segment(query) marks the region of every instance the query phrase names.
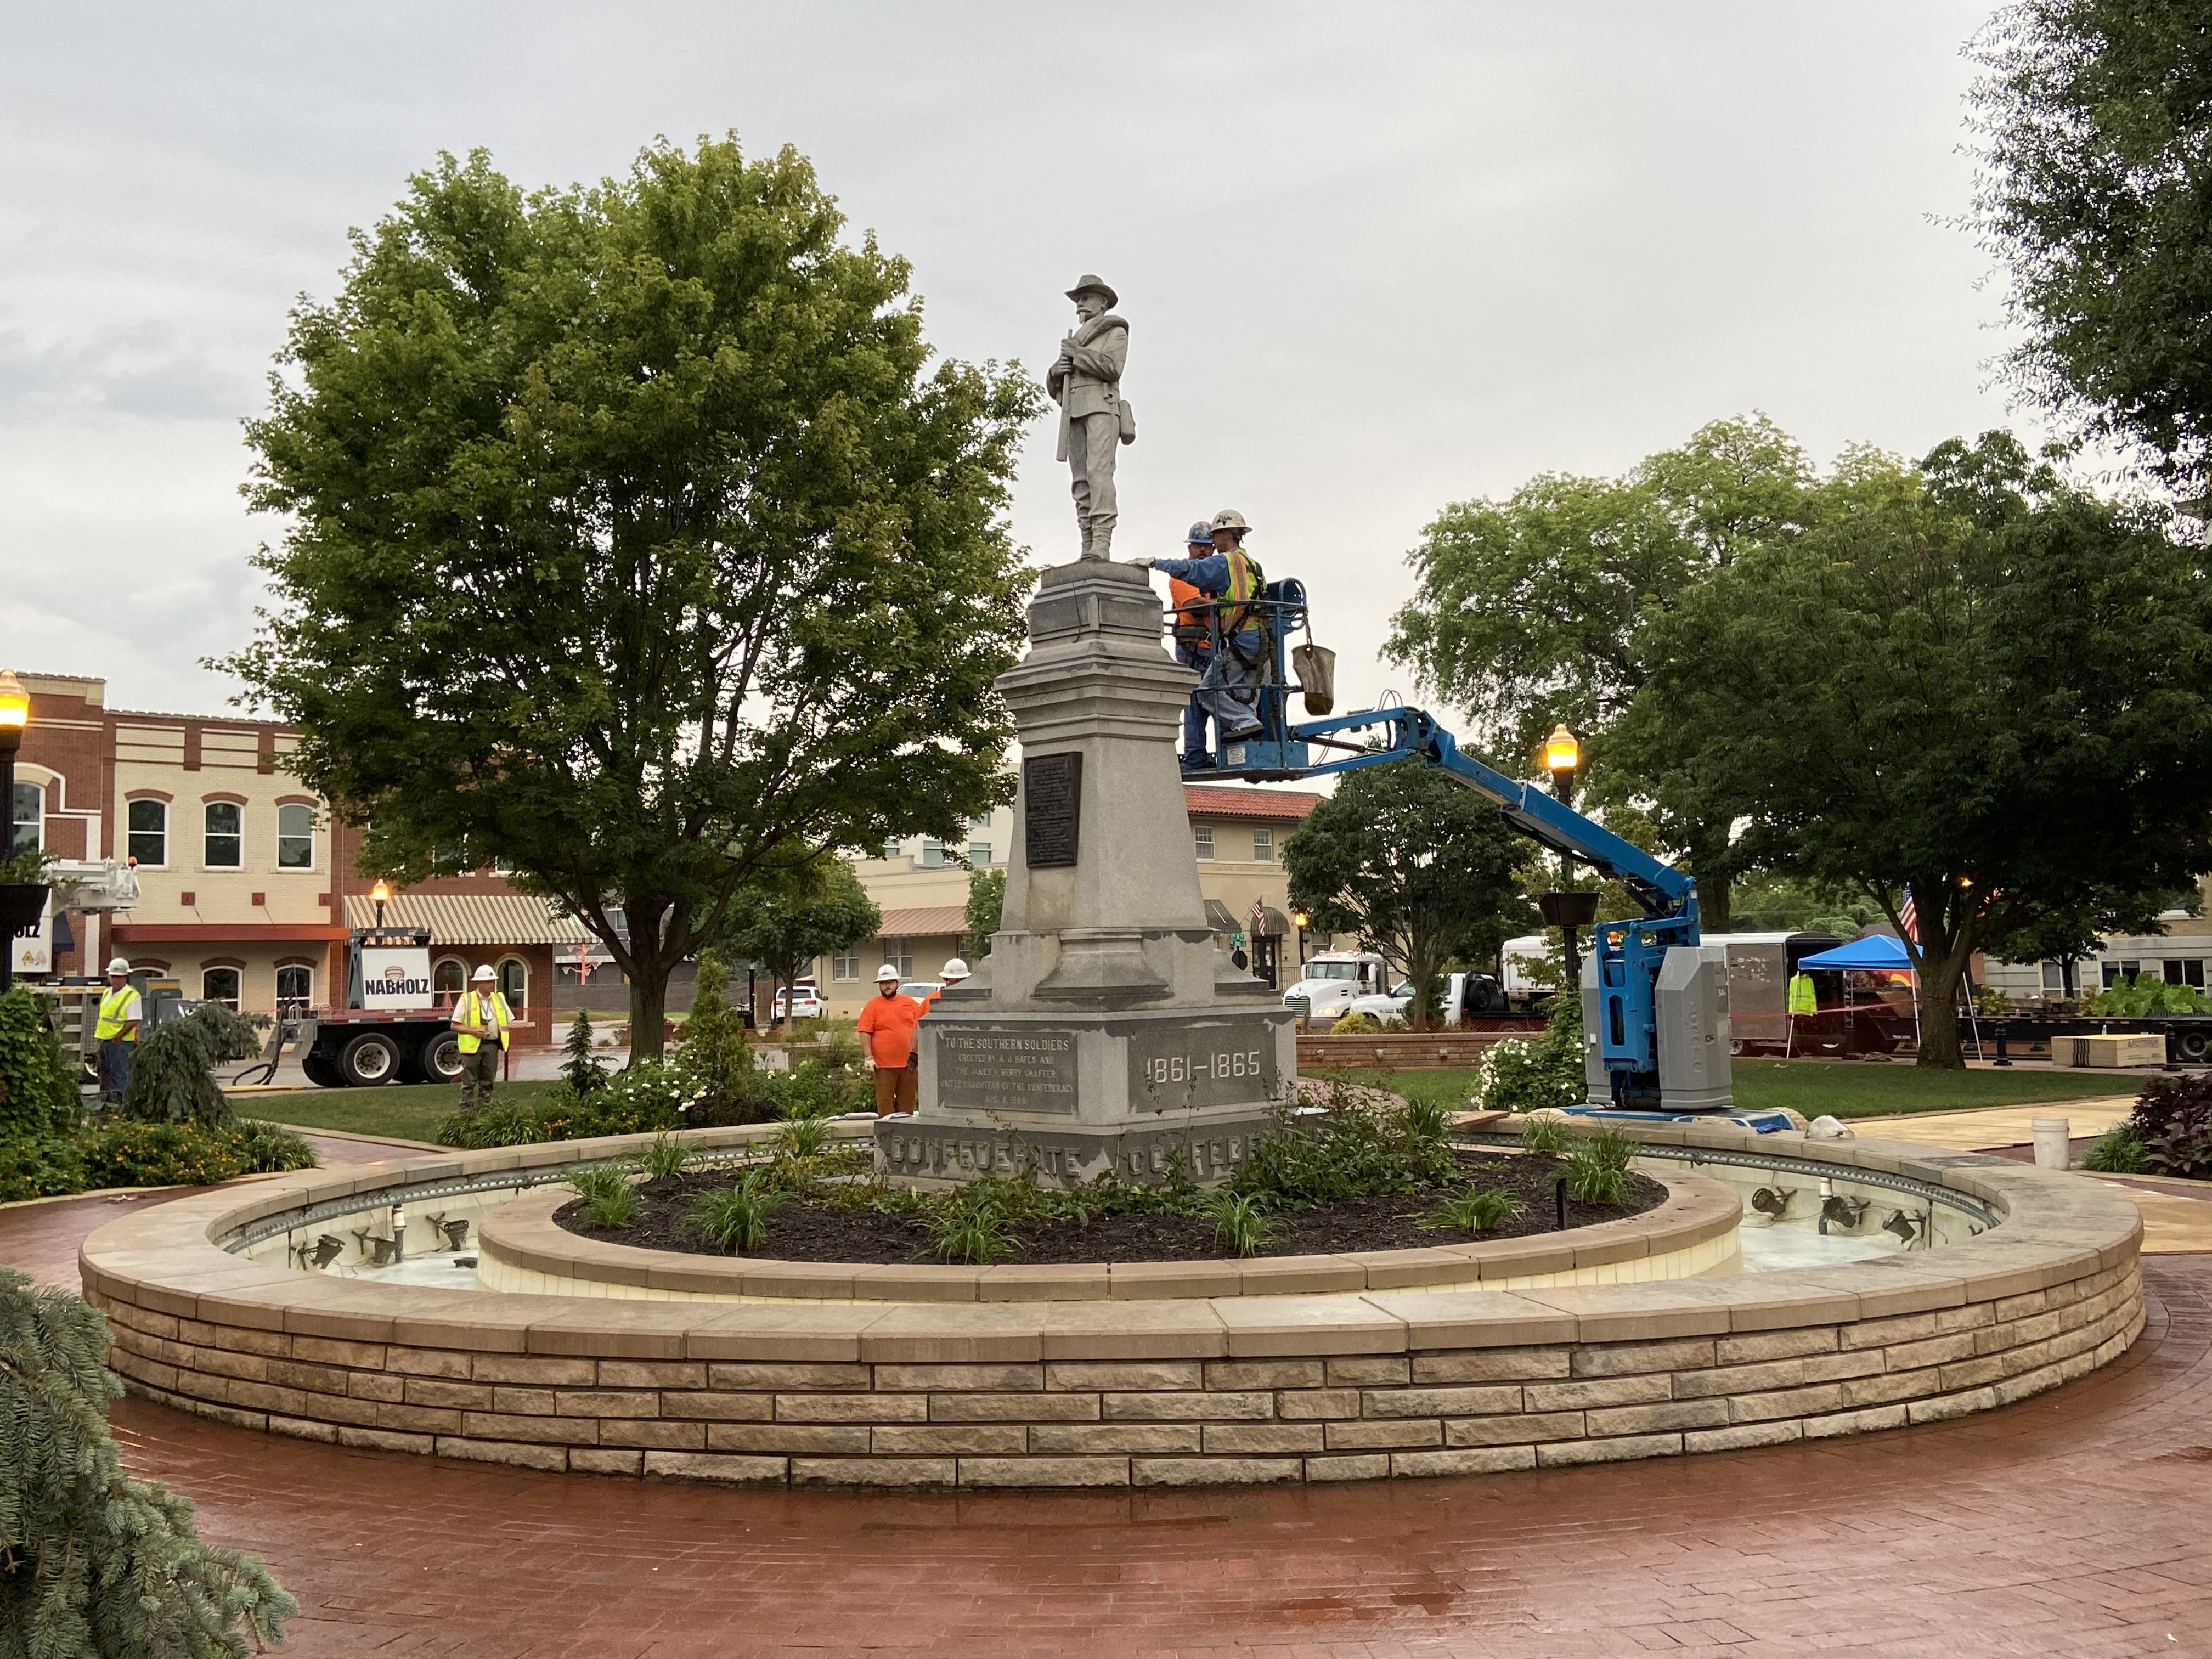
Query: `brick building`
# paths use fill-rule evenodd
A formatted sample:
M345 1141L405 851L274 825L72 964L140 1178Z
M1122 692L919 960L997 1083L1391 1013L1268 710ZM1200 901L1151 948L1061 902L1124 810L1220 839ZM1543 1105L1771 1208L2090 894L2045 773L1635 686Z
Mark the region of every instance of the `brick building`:
M102 679L21 672L32 702L10 807L18 846L33 842L64 858L136 858L142 898L135 909L106 918L71 914L65 921L70 943L52 953L55 975L94 974L114 953L179 980L186 998L220 1000L246 1012L269 1013L343 1002L347 928L373 921L371 880L355 868L358 836L331 821L325 805L286 765L298 733L274 721L109 708ZM433 927L434 983L454 992L480 962L495 967L518 1012L517 1041L549 1042L554 946L564 934L542 901L520 895L493 872L425 883L397 896L386 921Z

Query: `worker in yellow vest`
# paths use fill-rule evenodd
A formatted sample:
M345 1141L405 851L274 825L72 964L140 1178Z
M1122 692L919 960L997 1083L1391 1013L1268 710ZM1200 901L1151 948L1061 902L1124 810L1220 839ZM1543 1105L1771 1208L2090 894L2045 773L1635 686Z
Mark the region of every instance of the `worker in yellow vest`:
M1138 558L1130 563L1189 583L1213 601L1212 641L1216 648L1195 694L1195 702L1214 721L1218 745L1238 743L1261 733L1256 700L1262 665L1267 651L1264 619L1256 606L1244 602L1263 599L1266 579L1259 562L1242 547L1250 527L1240 513L1224 508L1210 521L1212 552L1199 560ZM1211 761L1201 752L1194 755L1188 734L1182 763L1186 770L1236 764L1225 753Z
M1801 1018L1810 1018L1819 1012L1814 981L1809 973L1799 972L1790 976L1786 989L1786 1004L1789 1033L1785 1053L1794 1053L1794 1041L1796 1027Z
M131 963L118 957L107 964L107 987L99 1006L95 1033L99 1051L103 1100L119 1104L127 1089L131 1063L142 1020L143 1009L139 993L130 984Z
M471 988L457 1001L451 1023L462 1058L460 1105L465 1109L489 1103L493 1094L503 1054L509 1046L513 1012L496 988L496 973L489 964L480 965L471 976Z

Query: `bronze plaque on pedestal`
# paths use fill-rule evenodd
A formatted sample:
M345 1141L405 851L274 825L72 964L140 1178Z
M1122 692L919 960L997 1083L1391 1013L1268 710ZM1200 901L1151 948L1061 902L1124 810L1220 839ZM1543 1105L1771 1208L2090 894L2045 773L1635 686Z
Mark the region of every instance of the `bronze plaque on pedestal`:
M1073 866L1078 862L1083 755L1077 751L1024 758L1023 783L1024 860L1029 868Z

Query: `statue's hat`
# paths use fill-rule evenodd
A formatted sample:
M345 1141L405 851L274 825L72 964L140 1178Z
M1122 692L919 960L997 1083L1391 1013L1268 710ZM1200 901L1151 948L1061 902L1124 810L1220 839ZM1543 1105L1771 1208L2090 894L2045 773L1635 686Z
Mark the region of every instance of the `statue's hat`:
M1066 291L1066 296L1073 301L1086 292L1096 292L1103 295L1109 309L1118 303L1118 295L1114 289L1094 273L1085 273L1073 288Z

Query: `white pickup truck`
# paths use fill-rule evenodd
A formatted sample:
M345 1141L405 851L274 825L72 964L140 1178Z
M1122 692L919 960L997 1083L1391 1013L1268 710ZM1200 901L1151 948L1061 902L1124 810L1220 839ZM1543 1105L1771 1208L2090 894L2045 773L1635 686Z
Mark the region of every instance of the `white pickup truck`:
M1455 1028L1471 1018L1502 1017L1510 1012L1510 1004L1494 975L1485 973L1454 972L1445 976L1440 1003L1443 1026ZM1401 981L1386 994L1356 998L1349 1004L1349 1012L1364 1013L1379 1021L1409 1018L1413 999L1411 981Z

